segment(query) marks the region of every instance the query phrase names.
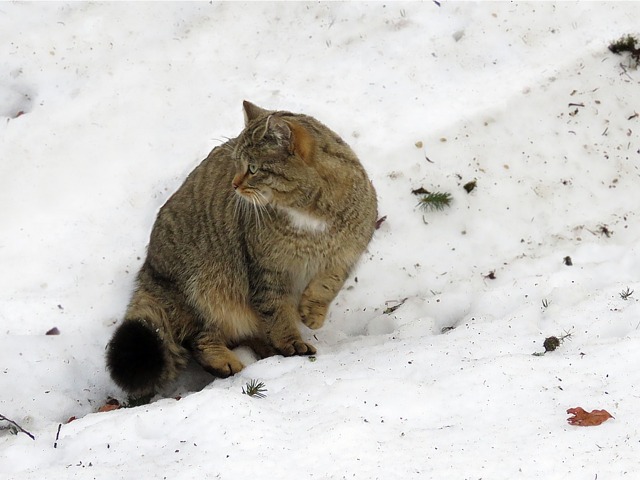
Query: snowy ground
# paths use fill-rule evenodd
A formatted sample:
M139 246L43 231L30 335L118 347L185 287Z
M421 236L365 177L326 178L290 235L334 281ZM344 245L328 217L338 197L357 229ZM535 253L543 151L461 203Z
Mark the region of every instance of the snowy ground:
M639 34L640 3L384 3L310 4L166 3L58 4L0 3L0 412L34 435L35 441L0 424L0 478L5 479L343 479L449 478L454 479L636 479L640 468L640 226L640 73L606 47L624 34ZM104 369L104 347L124 311L157 209L211 148L242 130L241 101L245 98L262 106L310 113L341 134L360 156L378 191L381 215L387 217L322 331L305 333L320 349L316 359L275 357L255 363L249 351L240 352L249 367L231 379L213 381L195 366L149 406L93 414L111 396L125 400ZM566 409L577 406L607 410L616 418L596 427L568 426ZM412 189L451 192L453 205L442 212L422 212ZM556 351L538 357L545 336L571 334ZM241 393L252 378L266 383L267 397L259 400ZM478 186L469 194L462 187L474 179ZM44 335L55 326L61 335Z

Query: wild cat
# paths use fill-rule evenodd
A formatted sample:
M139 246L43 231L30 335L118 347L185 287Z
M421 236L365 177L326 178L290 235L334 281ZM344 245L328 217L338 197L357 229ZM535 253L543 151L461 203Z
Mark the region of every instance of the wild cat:
M316 348L302 339L298 325L300 321L313 330L322 327L330 305L372 237L377 213L376 193L355 153L337 134L310 116L282 111L266 110L244 101L245 127L239 136L214 149L160 209L151 234L146 258L137 277L137 284L122 323L117 328L107 348L107 366L114 381L133 396L149 395L176 378L191 354L203 368L220 378L239 372L244 366L231 349L239 345L249 345L261 357L277 354L286 356L316 354Z

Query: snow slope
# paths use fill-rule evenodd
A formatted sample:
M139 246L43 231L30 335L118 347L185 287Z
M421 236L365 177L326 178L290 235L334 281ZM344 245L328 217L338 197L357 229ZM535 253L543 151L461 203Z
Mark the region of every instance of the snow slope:
M638 31L639 3L384 3L0 3L0 218L0 412L36 436L12 435L7 421L0 424L0 478L15 479L216 479L392 479L635 478L640 470L638 421L640 374L640 192L640 73L606 49L609 42ZM212 148L242 130L241 101L246 98L262 106L312 114L343 136L360 156L377 189L383 223L321 331L303 333L319 347L317 359L276 357L257 362L248 351L239 352L249 367L231 379L214 380L195 366L150 405L93 414L109 395L125 400L104 369L104 348L124 310L158 208ZM586 429L566 424L567 408L607 409L616 419ZM421 211L412 189L451 192L452 207L438 212ZM556 351L538 357L544 337L571 334ZM260 399L241 394L252 378L265 382L268 397ZM474 179L478 186L468 194L462 186ZM55 326L61 335L44 335Z

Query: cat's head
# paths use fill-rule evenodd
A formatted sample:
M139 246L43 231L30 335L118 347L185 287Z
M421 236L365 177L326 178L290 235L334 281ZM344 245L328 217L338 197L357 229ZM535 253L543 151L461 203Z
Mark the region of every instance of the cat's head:
M245 200L255 205L271 205L283 207L304 207L319 187L317 175L314 165L315 140L303 117L288 112L268 111L244 101L245 128L238 138L233 154L237 174L233 177L232 186L236 193Z

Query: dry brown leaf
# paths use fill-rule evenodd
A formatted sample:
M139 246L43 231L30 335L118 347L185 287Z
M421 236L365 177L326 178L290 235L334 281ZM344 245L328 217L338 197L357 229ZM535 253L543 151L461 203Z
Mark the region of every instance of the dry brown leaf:
M576 407L567 410L567 414L573 415L567 419L569 424L579 426L596 426L601 424L610 418L614 418L610 413L605 410L594 410L590 412L586 412L582 407Z
M118 400L111 398L109 398L106 403L106 404L99 408L98 411L99 413L107 412L119 409L121 408L121 406Z

